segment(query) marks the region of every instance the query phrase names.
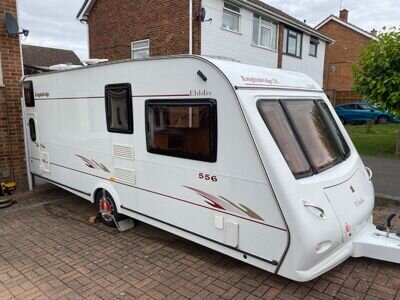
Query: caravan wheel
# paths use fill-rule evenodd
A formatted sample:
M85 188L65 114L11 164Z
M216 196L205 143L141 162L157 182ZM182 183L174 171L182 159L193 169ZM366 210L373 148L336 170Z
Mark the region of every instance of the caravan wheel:
M116 227L116 225L114 221L114 219L118 222L122 220L124 216L119 214L116 208L115 202L114 201L111 195L107 192L105 192L105 196L102 191L99 191L96 196L96 203L98 211L98 213L100 217L102 222L107 226L112 227Z

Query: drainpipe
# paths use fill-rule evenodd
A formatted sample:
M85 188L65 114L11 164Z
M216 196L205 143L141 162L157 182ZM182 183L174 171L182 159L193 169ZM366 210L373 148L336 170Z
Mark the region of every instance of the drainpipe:
M193 17L193 0L189 0L189 54L192 55L193 53Z

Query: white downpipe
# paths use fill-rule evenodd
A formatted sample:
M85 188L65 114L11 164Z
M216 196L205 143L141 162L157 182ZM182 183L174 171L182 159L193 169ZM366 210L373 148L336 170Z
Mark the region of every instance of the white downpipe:
M192 55L193 53L193 17L193 0L189 0L189 54Z

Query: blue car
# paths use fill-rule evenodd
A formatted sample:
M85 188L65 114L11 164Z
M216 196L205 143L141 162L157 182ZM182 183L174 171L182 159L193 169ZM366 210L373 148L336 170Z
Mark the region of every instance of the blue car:
M366 102L355 102L337 105L335 109L340 119L343 124L364 124L368 122L373 122L377 124L385 124L391 122L398 123L400 121L396 119L393 115L387 112L382 111Z

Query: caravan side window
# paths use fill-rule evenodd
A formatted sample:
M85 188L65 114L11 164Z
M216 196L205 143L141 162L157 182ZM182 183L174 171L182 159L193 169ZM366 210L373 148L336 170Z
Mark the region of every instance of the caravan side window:
M215 100L208 99L204 100L150 100L146 101L146 120L147 148L149 152L159 154L210 162L215 162L217 155L217 109Z
M129 134L133 134L133 114L132 99L131 84L113 84L105 86L105 103L106 111L107 127L109 132Z
M24 93L25 103L26 107L34 107L35 105L34 93L33 86L33 82L31 81L26 81L23 83Z

